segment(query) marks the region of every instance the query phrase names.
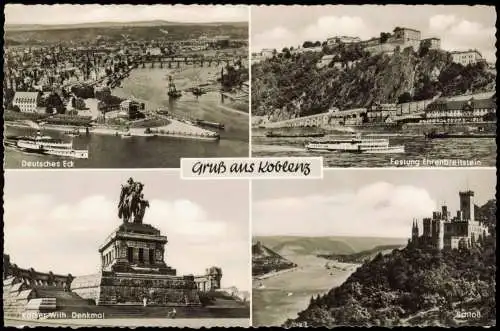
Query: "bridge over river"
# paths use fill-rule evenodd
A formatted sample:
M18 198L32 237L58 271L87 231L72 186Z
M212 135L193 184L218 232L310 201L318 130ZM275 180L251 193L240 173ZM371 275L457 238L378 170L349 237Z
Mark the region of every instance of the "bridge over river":
M158 67L161 68L168 67L166 68L179 67L183 64L186 65L199 65L200 67L207 66L217 65L218 66L222 64L229 65L234 65L239 62L243 62L247 60L248 56L234 56L236 57L226 56L219 57L211 56L210 57L200 56L146 56L137 57L133 62L137 66L141 66L144 68L148 65L152 68Z

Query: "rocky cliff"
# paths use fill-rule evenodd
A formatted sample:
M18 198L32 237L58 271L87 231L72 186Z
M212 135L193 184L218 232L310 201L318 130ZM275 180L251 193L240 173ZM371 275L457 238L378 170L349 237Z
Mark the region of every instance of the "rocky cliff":
M295 267L295 264L280 255L274 251L265 246L261 242L257 242L252 245L252 274L255 276L259 276L267 273L291 268Z
M494 90L496 76L487 69L485 62L465 67L452 62L450 53L443 51L433 50L417 53L408 48L403 50L396 49L393 55L382 54L370 55L366 52L360 51L343 54L344 58L337 54L329 64L319 68L318 63L324 53L314 53L292 54L285 52L252 66L252 114L268 116L273 120L280 120L322 113L335 106L341 110L359 107L368 107L375 103L394 103L429 99L438 94L445 96L456 95Z

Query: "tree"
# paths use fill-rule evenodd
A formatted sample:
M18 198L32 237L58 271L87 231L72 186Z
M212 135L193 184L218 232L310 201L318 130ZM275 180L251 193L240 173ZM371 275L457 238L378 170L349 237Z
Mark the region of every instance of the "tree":
M391 35L390 33L382 32L380 34L380 42L381 44L386 43L389 38Z
M399 105L401 103L411 102L412 101L412 97L410 93L409 92L405 92L398 97L398 101Z
M21 112L20 107L16 105L15 104L12 108L13 111L17 112Z
M46 113L50 113L51 114L55 113L64 114L65 112L65 108L63 103L60 97L57 93L51 93L48 97L46 101Z
M305 41L302 46L304 48L310 48L314 47L314 43L310 41Z

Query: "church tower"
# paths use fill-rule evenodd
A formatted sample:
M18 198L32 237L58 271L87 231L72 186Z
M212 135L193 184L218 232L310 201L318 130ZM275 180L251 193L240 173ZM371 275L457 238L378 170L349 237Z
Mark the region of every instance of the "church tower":
M419 234L419 230L417 221L414 218L412 228L412 242L416 243L418 242Z

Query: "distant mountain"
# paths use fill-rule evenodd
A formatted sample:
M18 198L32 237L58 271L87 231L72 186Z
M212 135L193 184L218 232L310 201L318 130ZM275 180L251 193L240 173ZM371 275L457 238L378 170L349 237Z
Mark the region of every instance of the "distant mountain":
M259 241L274 251L278 252L284 256L289 254L304 255L333 254L352 254L372 249L375 247L383 245L394 245L399 246L407 244L407 238L388 238L366 237L329 236L321 237L282 236L258 236L254 239Z
M265 246L258 240L256 243L252 245L252 275L257 276L262 275L270 272L283 270L295 267L296 265L292 262L283 257L274 251Z
M184 22L175 22L159 20L154 20L152 21L143 21L121 22L102 22L86 23L64 24L45 25L39 24L7 24L3 27L5 31L25 31L48 30L82 29L91 28L101 28L124 27L144 27L167 26L191 26L195 25L198 26L202 25L207 26L248 26L248 22L204 22L200 23Z
M7 25L5 28L4 39L7 46L18 44L73 43L91 43L99 39L103 41L114 42L119 42L123 40L123 35L127 35L127 40L134 41L167 40L181 40L197 38L203 35L213 36L220 35L226 35L234 39L248 39L248 22L200 23L182 23L163 21L149 21L147 22L111 22L89 23L57 25ZM164 33L167 29L168 34Z
M380 253L384 255L390 253L394 249L399 249L405 246L402 244L400 245L380 245L368 250L363 251L351 254L318 254L318 257L325 258L325 259L334 260L346 263L363 263L371 260L374 258Z

